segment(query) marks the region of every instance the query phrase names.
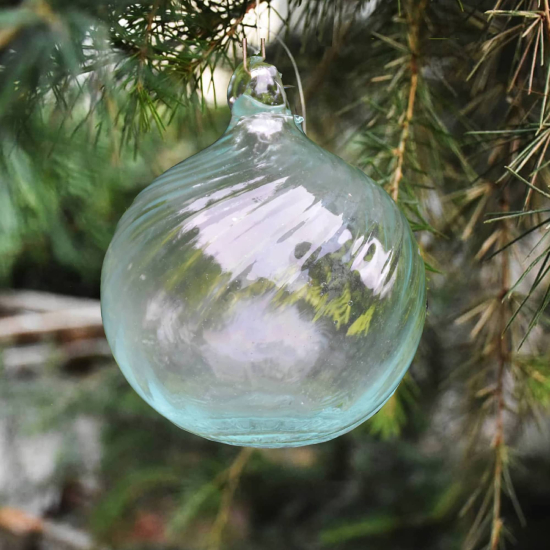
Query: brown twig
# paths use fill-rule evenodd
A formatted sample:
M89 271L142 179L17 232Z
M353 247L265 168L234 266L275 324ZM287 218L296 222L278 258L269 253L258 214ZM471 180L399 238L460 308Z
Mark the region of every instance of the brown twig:
M139 68L137 81L136 86L139 91L143 88L142 75L142 67L146 62L149 50L153 21L160 4L160 0L156 0L152 7L152 8L148 15L147 20L147 24L144 35L144 40L143 45L140 49L139 54Z
M156 0L152 7L152 8L148 15L147 20L147 26L145 32L145 36L144 45L142 49L141 54L142 59L146 58L149 45L151 38L151 33L154 19L157 12L160 4L160 0Z
M493 446L495 453L495 464L493 480L493 515L491 529L490 550L498 550L502 532L503 522L501 515L502 501L502 486L505 464L506 443L504 428L504 415L507 408L505 397L505 378L511 355L512 348L511 333L506 330L511 313L509 303L505 298L510 288L510 248L505 248L501 253L500 289L497 298L499 303L498 310L498 330L495 334L495 347L498 359L494 394L495 404L495 434L493 442ZM501 223L501 228L498 247L503 248L510 242L510 221L505 219ZM504 187L502 191L502 214L509 212L509 187Z
M540 156L537 163L536 168L531 178L531 182L532 187L529 188L524 204L524 210L527 210L534 190L538 174L543 160L545 159L547 150L550 143L550 133L547 138L544 146Z
M535 70L540 41L542 37L541 36L543 29L543 25L539 23L533 56L530 73L529 80L528 95L532 94L533 81L535 73Z
M403 122L401 136L399 144L394 153L397 160L397 164L390 183L390 193L395 202L399 196L399 186L402 179L406 148L410 134L410 128L414 113L418 85L419 71L418 63L419 49L420 19L427 5L427 0L422 0L414 9L412 2L407 6L407 19L409 27L408 36L410 55L410 79L409 94L407 108Z
M520 61L512 78L508 87L508 91L511 91L514 87L517 79L526 60L531 47L536 37L536 33L530 33L530 36ZM536 51L532 57L536 58Z
M506 330L506 326L510 315L509 308L503 299L509 288L509 252L507 248L502 252L501 263L501 274L499 314L499 330L496 335L498 355L497 377L495 391L496 413L496 423L495 436L493 444L495 451L495 466L493 482L494 499L493 504L493 516L490 545L491 550L497 550L501 536L503 522L501 517L502 495L502 485L505 449L506 445L504 431L504 412L506 408L504 393L504 379L510 355L510 337ZM506 220L504 221L500 241L501 247L508 243L509 239ZM508 211L508 204L506 202L503 211Z
M405 117L400 141L394 155L397 157L397 165L392 178L390 186L391 195L394 201L398 201L399 191L399 185L403 175L403 168L405 152L410 130L410 124L414 114L414 110L418 80L418 74L415 68L411 74L410 87L407 111Z
M44 22L51 25L57 24L58 20L51 7L45 0L39 0L38 2L28 3L31 5L27 9ZM26 25L23 23L18 23L10 28L0 30L0 51L8 46L19 34Z
M210 539L208 547L209 550L219 550L222 545L222 539L224 531L228 521L235 492L238 486L242 473L254 450L253 448L243 448L237 456L228 471L226 485L223 491L220 508L210 535Z
M0 31L0 51L8 46L11 42L19 33L23 25L15 25L14 27L3 30Z
M548 32L549 40L550 38L550 1L548 0L544 0L544 4L545 18Z

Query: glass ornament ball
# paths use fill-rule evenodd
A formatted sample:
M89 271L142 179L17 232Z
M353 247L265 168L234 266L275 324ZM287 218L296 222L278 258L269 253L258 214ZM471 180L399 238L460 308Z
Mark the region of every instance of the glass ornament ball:
M259 57L250 58L248 73L241 65L233 75L227 94L233 117L224 135L208 148L168 170L141 193L121 219L105 259L102 276L102 312L106 334L116 360L131 385L146 402L179 427L212 440L236 445L260 447L291 447L327 441L350 430L377 412L394 392L413 359L423 329L426 302L424 264L406 219L386 192L363 173L309 140L301 129L301 118L291 115L279 72Z

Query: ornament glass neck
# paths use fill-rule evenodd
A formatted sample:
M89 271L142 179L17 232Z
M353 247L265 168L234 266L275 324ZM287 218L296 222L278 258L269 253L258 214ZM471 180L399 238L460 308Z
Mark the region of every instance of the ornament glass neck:
M264 62L263 57L253 56L247 63L247 71L242 63L237 68L232 76L228 89L228 101L232 114L229 130L235 126L239 119L243 117L258 115L264 113L270 115L280 115L292 117L287 100L280 74L274 66Z

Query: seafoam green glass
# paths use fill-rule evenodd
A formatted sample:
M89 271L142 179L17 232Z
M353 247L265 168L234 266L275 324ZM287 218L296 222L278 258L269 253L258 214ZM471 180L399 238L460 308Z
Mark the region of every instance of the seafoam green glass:
M290 447L322 442L347 432L378 411L395 390L409 366L417 348L425 318L425 267L407 222L390 197L364 174L313 143L301 130L301 119L290 114L279 73L259 57L252 57L248 74L241 65L234 74L228 92L233 117L224 135L210 147L167 171L138 196L121 220L106 257L102 277L102 311L107 336L117 362L131 385L151 406L181 428L213 440L236 445L263 447Z

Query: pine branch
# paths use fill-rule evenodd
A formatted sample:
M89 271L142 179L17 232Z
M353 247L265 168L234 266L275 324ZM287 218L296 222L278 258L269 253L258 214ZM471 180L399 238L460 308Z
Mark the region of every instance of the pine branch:
M496 408L496 425L493 445L495 454L495 464L493 488L494 493L493 512L490 545L492 550L497 550L501 539L503 524L503 520L501 516L502 500L502 477L505 466L504 461L506 450L504 427L504 413L506 409L504 381L509 363L511 353L510 338L506 332L506 328L510 313L507 304L504 300L510 285L509 251L504 251L501 257L501 276L499 297L501 302L499 309L499 329L495 336L498 356L495 394ZM502 229L500 233L501 245L508 241L508 223L506 219L502 224ZM506 190L504 196L503 211L507 212L509 208Z
M422 17L427 5L427 0L423 0L416 6L409 4L407 8L408 38L410 54L410 79L409 94L406 113L403 123L403 128L400 141L395 153L397 159L397 163L389 188L392 197L397 203L399 195L399 185L403 175L403 167L406 147L409 136L410 126L413 118L418 84L418 68L420 20Z
M496 550L502 546L505 529L505 520L502 512L504 494L510 498L521 519L521 515L508 470L509 448L506 439L506 418L515 415L518 423L521 419L515 411L524 394L525 382L517 373L519 359L511 355L519 327L510 328L510 322L517 314L512 315L510 296L511 272L513 250L510 245L521 240L521 236L514 236L513 218L528 216L527 212L517 211L510 212L511 195L513 191L511 184L513 178L509 176L496 184L484 186L485 195L472 195L485 212L497 202L500 210L491 220L491 234L482 242L477 255L478 259L487 258L498 272L498 279L494 280L497 291L461 318L460 323L480 316L470 334L475 351L476 361L472 363L472 371L468 379L468 384L473 395L472 416L476 417L475 430L472 434L470 451L481 440L482 428L490 424L494 426L491 446L493 455L492 466L483 480L487 485L487 491L483 499L481 491L476 497L479 502L478 512L465 543L465 548L471 549L481 547L485 529L489 528L489 549ZM517 149L517 137L506 146L496 149L489 161L496 166L510 153L514 163L522 153ZM489 255L489 251L494 248L495 252ZM491 283L483 286L491 287Z
M478 82L474 87L479 87L488 72L495 71L500 57L505 55L505 46L512 40L516 42L516 53L513 69L506 84L510 106L505 117L500 117L501 126L496 132L508 132L514 144L500 166L502 171L496 181L502 183L510 170L515 179L508 183L514 190L510 195L516 204L522 193L521 205L515 209L533 212L518 219L527 229L516 238L497 249L502 250L513 244L521 251L523 239L533 232L548 231L539 221L538 212L545 209L544 190L539 191L538 182L543 181L549 165L547 156L550 144L550 129L547 124L549 115L550 69L547 52L550 48L550 14L548 1L544 0L543 7L537 2L496 2L494 9L488 12L492 34L481 47L481 56L474 70L478 73ZM536 290L533 286L519 308L524 308L528 301ZM533 318L523 342L537 321ZM518 310L512 315L512 320L517 318ZM531 209L531 204L536 199L536 205ZM525 185L523 193L519 185ZM523 274L519 279L524 280Z
M306 103L309 102L322 84L328 73L332 64L338 57L347 39L355 21L357 14L361 7L361 2L356 2L353 12L348 18L346 22L334 29L333 34L332 44L325 52L320 63L316 68L313 75L309 80L304 93ZM338 3L334 3L333 9L336 11L338 7ZM336 13L332 16L336 19Z

